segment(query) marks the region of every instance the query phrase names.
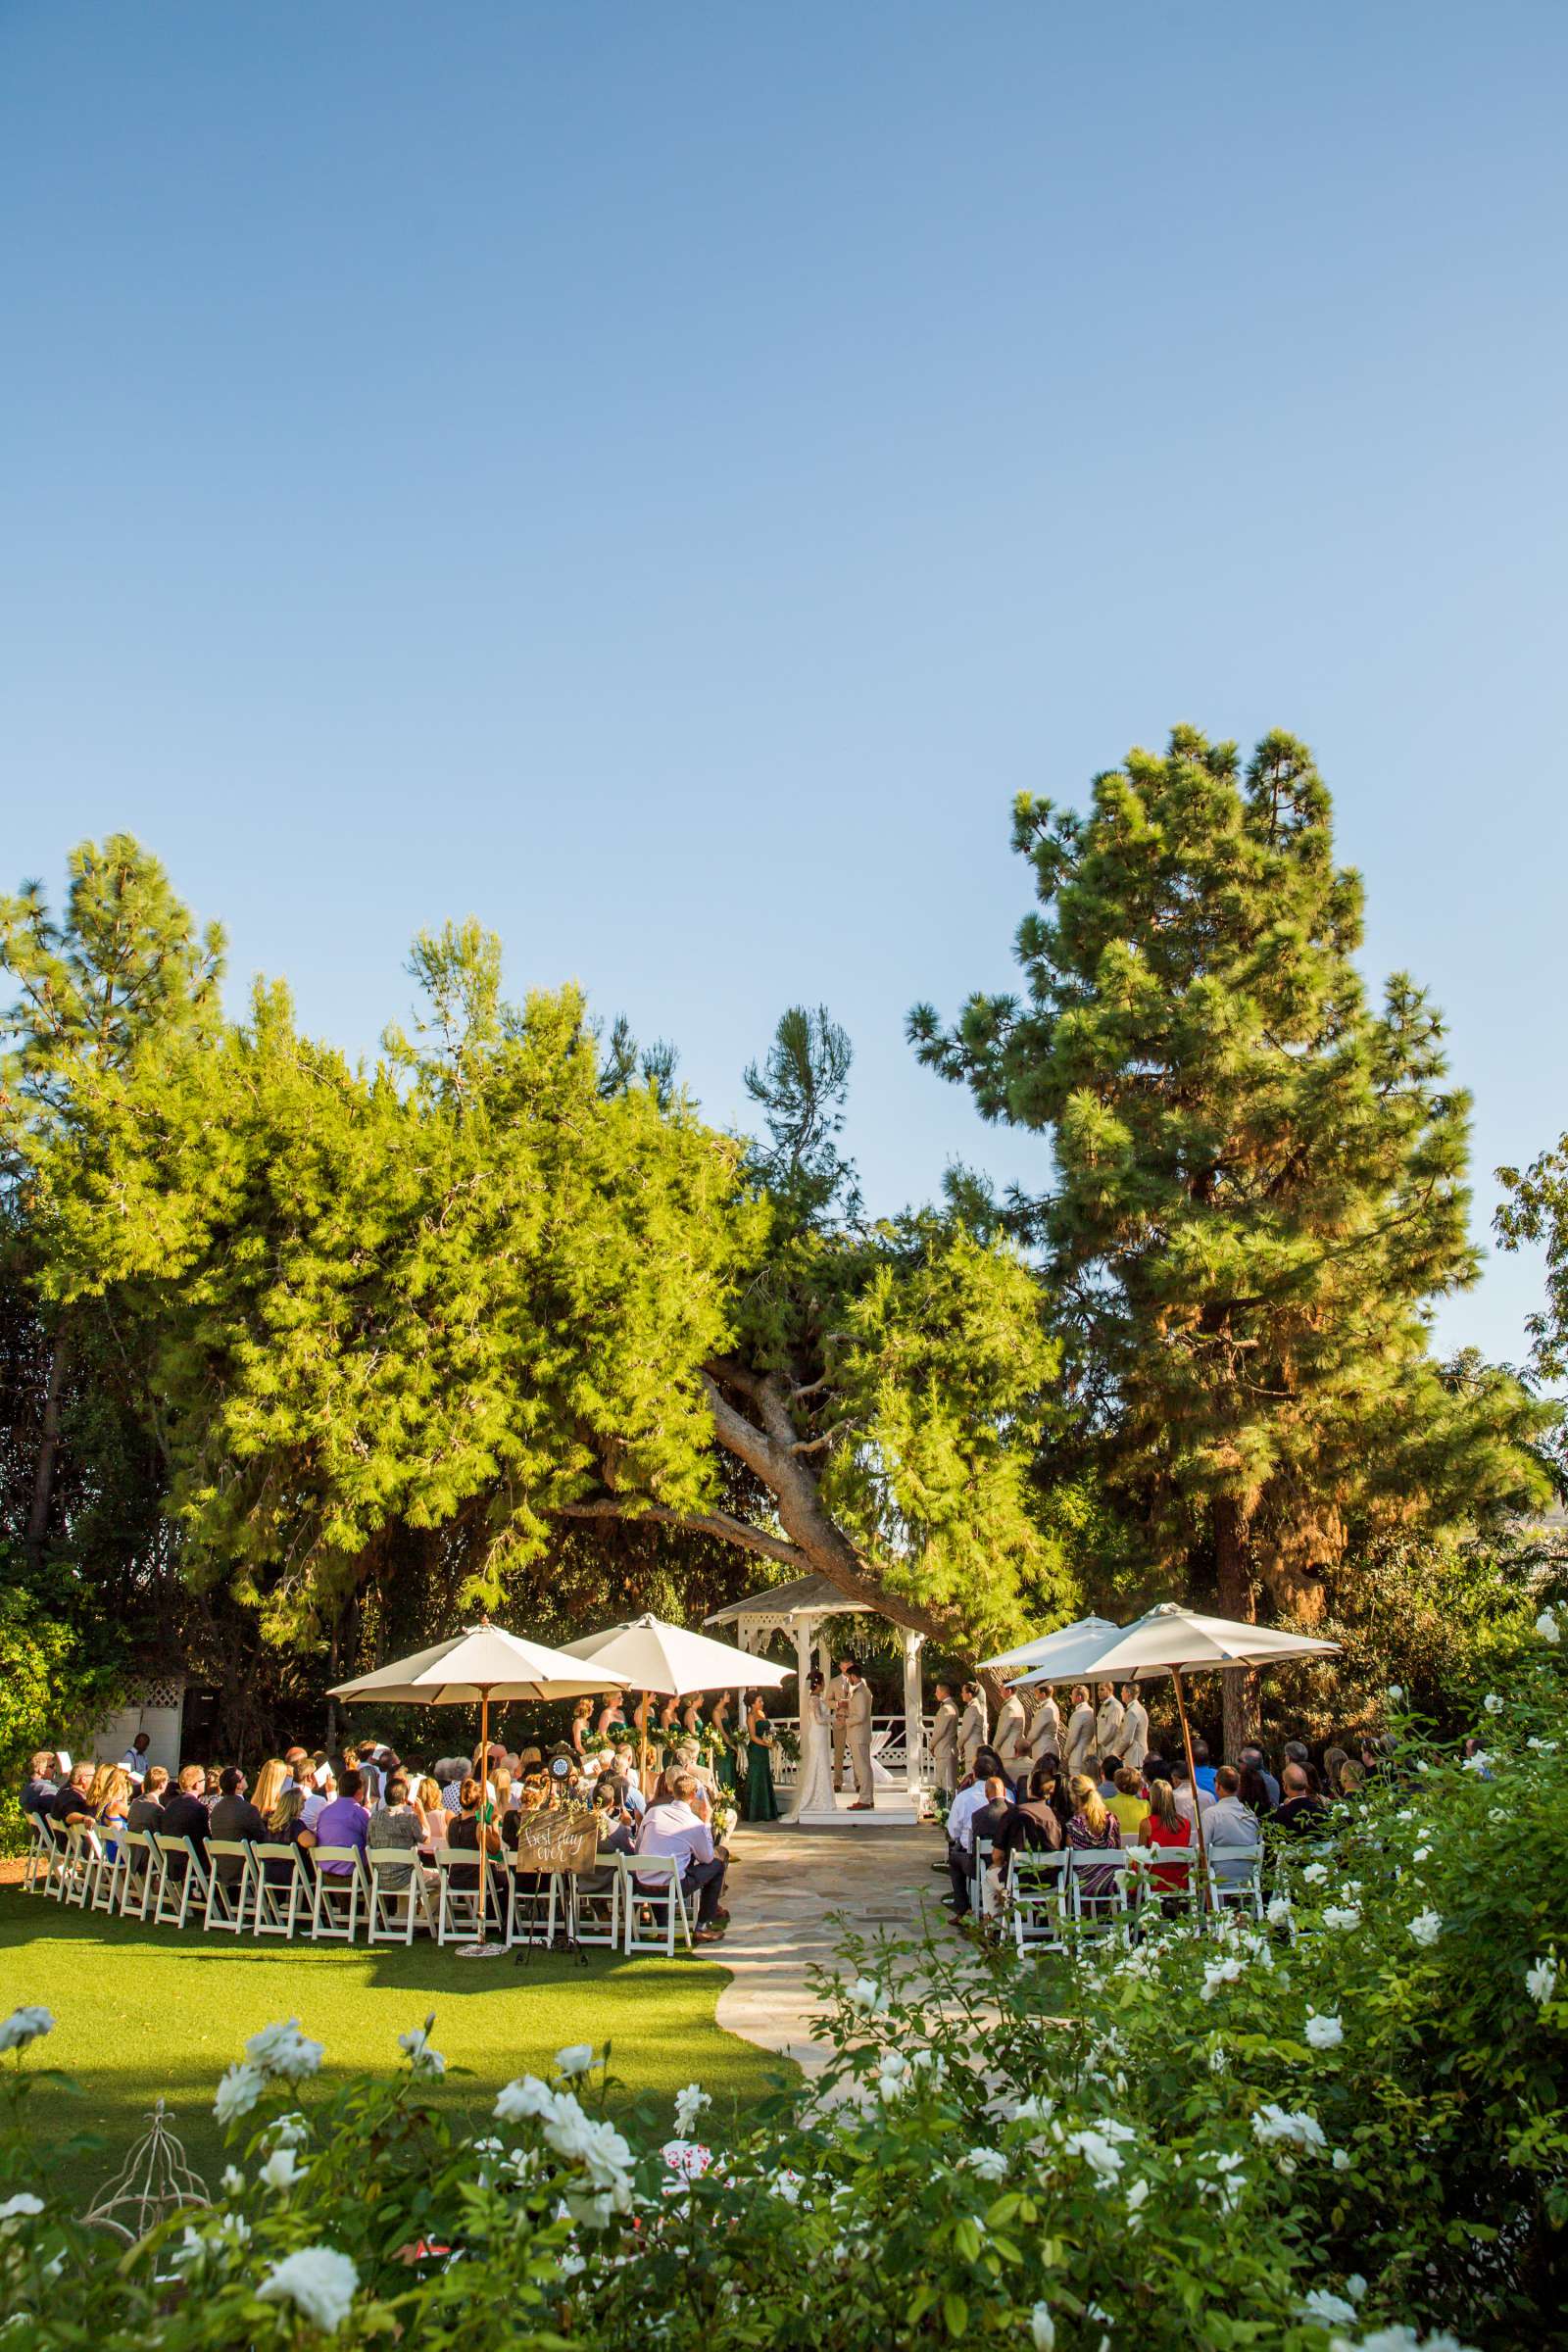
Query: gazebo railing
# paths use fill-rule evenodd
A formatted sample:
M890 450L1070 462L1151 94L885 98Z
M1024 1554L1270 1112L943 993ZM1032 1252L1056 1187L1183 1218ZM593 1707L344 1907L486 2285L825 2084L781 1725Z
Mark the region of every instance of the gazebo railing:
M907 1734L903 1712L872 1715L873 1746L877 1762L896 1779L904 1779L907 1760ZM795 1758L777 1750L774 1759L774 1785L781 1788L794 1788L800 1773ZM769 1719L775 1731L787 1732L798 1746L799 1740L799 1716L774 1713ZM920 1766L923 1774L929 1776L929 1743L930 1720L922 1724Z

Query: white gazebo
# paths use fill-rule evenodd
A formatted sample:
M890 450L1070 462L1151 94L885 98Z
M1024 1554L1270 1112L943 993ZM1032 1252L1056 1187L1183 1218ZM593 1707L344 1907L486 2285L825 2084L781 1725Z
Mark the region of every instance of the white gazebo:
M819 1630L828 1620L850 1615L880 1615L871 1604L850 1599L824 1576L810 1575L754 1592L705 1618L706 1626L728 1628L740 1649L760 1657L773 1639L782 1636L792 1641L797 1653L798 1690L804 1707L808 1675L814 1661L830 1680L834 1661ZM915 1821L923 1817L929 1787L919 1657L925 1636L901 1627L904 1664L903 1738L897 1739L898 1719L883 1719L873 1752L874 1812L852 1812L848 1791L836 1811L801 1815L804 1827L841 1820L847 1825ZM891 1769L903 1763L902 1786Z

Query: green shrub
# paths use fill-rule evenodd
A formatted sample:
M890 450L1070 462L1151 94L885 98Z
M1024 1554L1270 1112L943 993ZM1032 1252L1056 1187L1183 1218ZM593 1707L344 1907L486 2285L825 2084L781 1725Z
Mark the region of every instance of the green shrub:
M116 1703L121 1685L118 1640L112 1628L94 1632L79 1627L64 1604L69 1585L62 1573L35 1585L24 1575L21 1559L12 1546L0 1545L0 1854L20 1851L26 1838L19 1800L28 1759L37 1748L79 1745Z
M547 2347L886 2352L894 2345L1058 2346L1091 2352L1413 2347L1510 2347L1560 2340L1568 2185L1568 1760L1558 1740L1565 1691L1560 1645L1544 1637L1511 1668L1512 1696L1475 1713L1494 1736L1490 1760L1467 1765L1406 1718L1392 1769L1330 1844L1279 1855L1267 1922L1236 1921L1203 1937L1164 1921L1133 1951L1107 1943L1068 1964L963 1944L859 1946L832 1992L833 2064L815 2086L780 2091L723 2150L700 2145L700 2091L685 2094L680 2138L661 2148L645 2118L605 2115L612 2082L589 2050L562 2053L560 2079L509 2085L488 2135L458 2138L426 2095L438 2060L422 2028L406 2035L407 2067L328 2095L313 2082L320 2052L290 2025L258 2035L218 2091L234 2157L210 2205L172 2218L127 2255L80 2227L79 2164L34 2148L25 2127L31 2063L19 2049L0 2153L0 2300L37 2352L404 2343L415 2348Z

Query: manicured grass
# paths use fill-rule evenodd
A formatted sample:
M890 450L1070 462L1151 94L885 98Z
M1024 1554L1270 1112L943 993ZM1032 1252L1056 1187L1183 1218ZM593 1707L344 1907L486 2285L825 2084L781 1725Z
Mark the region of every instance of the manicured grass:
M654 2099L662 2117L679 2087L700 2079L720 2114L762 2095L787 2063L718 2030L713 2009L728 1973L705 1957L626 1959L592 1949L585 1965L560 1954L465 1962L452 1947L282 1944L162 1929L75 1911L9 1887L0 1890L0 2016L22 2003L42 2003L56 2015L57 2030L30 2054L71 2074L83 2096L42 2091L32 2111L46 2132L93 2131L106 2142L102 2178L146 2128L146 2114L161 2093L194 2169L210 2176L221 2167L221 2139L211 2114L214 2085L248 2036L270 2022L294 2016L327 2050L323 2076L401 2065L396 2035L435 2011L434 2043L450 2062L441 2096L477 2117L487 2113L497 2087L519 2073L547 2071L555 2049L572 2041L612 2042L612 2066L632 2098Z

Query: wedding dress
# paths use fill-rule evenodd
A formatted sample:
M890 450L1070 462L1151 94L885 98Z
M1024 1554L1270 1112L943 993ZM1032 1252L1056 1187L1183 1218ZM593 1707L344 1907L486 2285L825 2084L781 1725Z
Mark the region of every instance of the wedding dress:
M797 1821L803 1814L818 1812L833 1813L836 1809L832 1781L829 1714L824 1699L819 1694L808 1694L801 1723L801 1753L800 1776L795 1799L788 1818Z

